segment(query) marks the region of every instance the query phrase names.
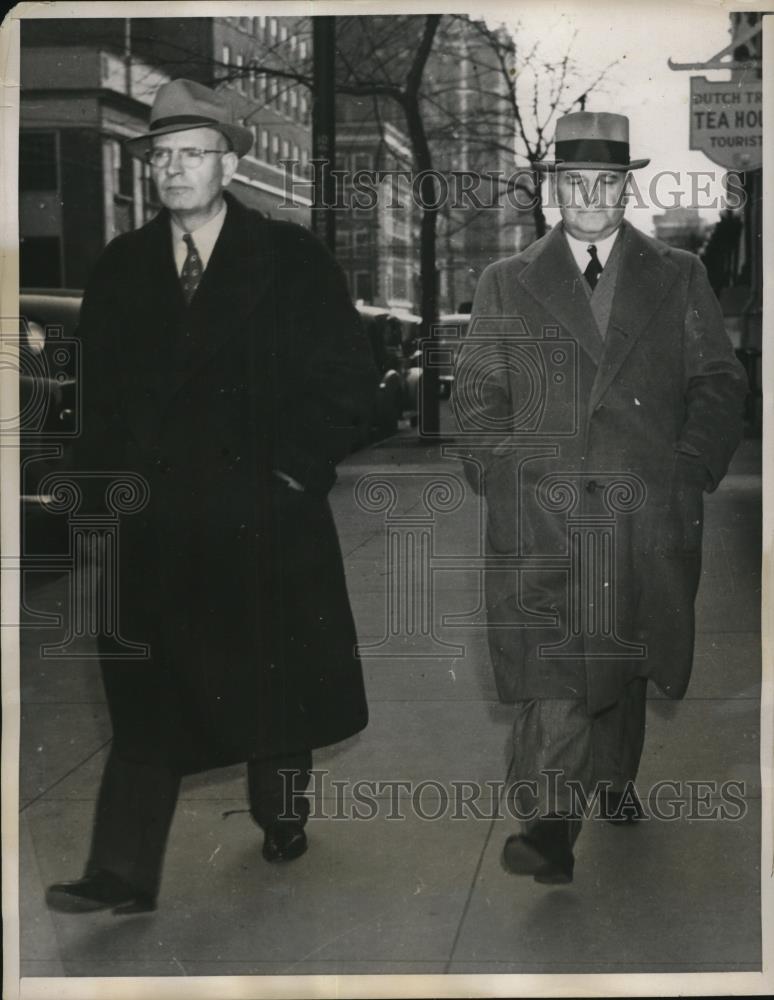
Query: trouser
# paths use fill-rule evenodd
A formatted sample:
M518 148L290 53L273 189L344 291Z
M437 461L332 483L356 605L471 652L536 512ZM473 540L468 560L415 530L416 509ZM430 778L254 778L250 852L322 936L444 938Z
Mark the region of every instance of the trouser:
M636 678L628 683L621 698L614 705L594 715L589 715L584 699L534 699L517 702L513 733L513 755L510 773L511 783L522 782L518 787L520 815L535 813L526 823L527 831L541 818L550 815L570 815L578 801L577 793L573 801L572 781L590 802L597 787L606 786L613 791L624 792L629 784L635 781L644 744L647 679ZM581 824L573 823L573 835L577 836Z
M97 801L90 853L86 868L87 875L103 868L117 875L139 890L155 897L159 889L165 850L183 775L175 768L132 761L111 750L107 760ZM302 794L309 784L312 756L309 750L247 761L247 786L250 815L262 829L279 820L295 817L304 825L309 813L309 802ZM298 772L292 775L280 774L282 770Z

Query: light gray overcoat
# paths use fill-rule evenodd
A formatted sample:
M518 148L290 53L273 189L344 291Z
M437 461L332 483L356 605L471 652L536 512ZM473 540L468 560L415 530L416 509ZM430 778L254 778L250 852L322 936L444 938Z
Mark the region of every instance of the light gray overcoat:
M607 330L601 335L561 225L519 254L487 267L478 284L469 332L458 357L454 401L457 424L467 435L466 475L487 502L486 593L490 647L500 698L505 701L542 697L586 697L591 712L617 701L625 682L635 676L650 676L669 697L683 697L690 677L694 637L694 602L700 574L704 490L716 489L741 438L746 379L725 330L721 312L698 257L649 238L624 221L619 237L619 269ZM523 571L513 557L537 557L536 568Z

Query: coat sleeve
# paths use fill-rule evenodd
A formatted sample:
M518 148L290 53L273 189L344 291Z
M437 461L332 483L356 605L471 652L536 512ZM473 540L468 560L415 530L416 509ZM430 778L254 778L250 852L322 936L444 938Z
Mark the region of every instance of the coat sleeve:
M508 369L502 337L504 316L496 270L490 266L482 274L476 289L467 335L457 355L452 396L452 408L458 428L465 436L467 456L463 458L463 466L467 480L476 492L483 493L484 483L481 476L496 458L510 431L508 417L513 413L508 382Z
M725 474L732 456L743 434L743 405L747 390L747 380L743 367L736 358L724 325L721 309L709 283L704 265L695 257L690 275L684 334L685 399L685 418L676 450L689 460L703 465L708 473L707 490L712 491L717 487Z
M296 295L305 296L302 313L305 318L302 336L290 339L293 355L285 357L282 367L288 376L279 378L285 392L280 391L274 448L274 468L295 480L311 493L327 493L335 480L335 465L350 452L359 430L368 421L379 381L371 350L348 292L343 272L325 246L310 233L293 225L287 231L293 246L285 245L282 266L296 273L290 285Z

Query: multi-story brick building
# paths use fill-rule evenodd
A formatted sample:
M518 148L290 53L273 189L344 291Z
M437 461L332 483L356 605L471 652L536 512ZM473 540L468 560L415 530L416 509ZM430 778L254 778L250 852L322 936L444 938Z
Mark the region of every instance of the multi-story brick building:
M387 121L379 128L345 117L354 104L344 101L337 106L340 112L337 136L337 168L343 172L344 182L340 190L341 209L337 211L336 230L336 256L346 273L353 298L369 304L377 304L410 311L414 308L417 252L416 214L407 181L401 176L411 169L411 152L403 133ZM385 177L380 183L377 178L379 173Z
M450 181L436 219L437 234L436 257L440 312L451 312L471 301L479 275L488 263L524 247L535 235L530 216L509 206L488 174L508 176L514 171L514 125L505 98L506 82L495 69L484 39L468 18L445 18L423 73L421 111L436 170ZM382 186L378 204L367 213L354 208L342 209L337 216L337 256L349 275L353 294L367 302L385 306L417 308L419 297L419 211L406 187L399 185L402 213L398 211ZM376 170L411 169L413 161L403 110L393 98L377 96L341 96L337 97L338 141L338 166L353 170L364 165ZM368 25L342 25L339 34L339 48L353 64L368 47L374 74L403 86L407 48L404 41L421 33L422 16L400 18L370 17ZM487 207L477 208L475 198L458 198L459 186L453 175L479 175L477 197ZM374 49L374 40L385 39L383 47Z

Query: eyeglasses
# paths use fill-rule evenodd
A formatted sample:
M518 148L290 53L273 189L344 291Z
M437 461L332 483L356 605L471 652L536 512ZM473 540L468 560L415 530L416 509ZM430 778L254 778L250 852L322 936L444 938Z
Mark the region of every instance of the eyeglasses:
M198 167L203 161L204 156L208 154L224 155L228 150L215 150L187 147L174 150L168 147L155 147L146 152L145 157L146 162L154 168L159 169L165 168L170 162L175 151L179 154L181 165L186 168Z

